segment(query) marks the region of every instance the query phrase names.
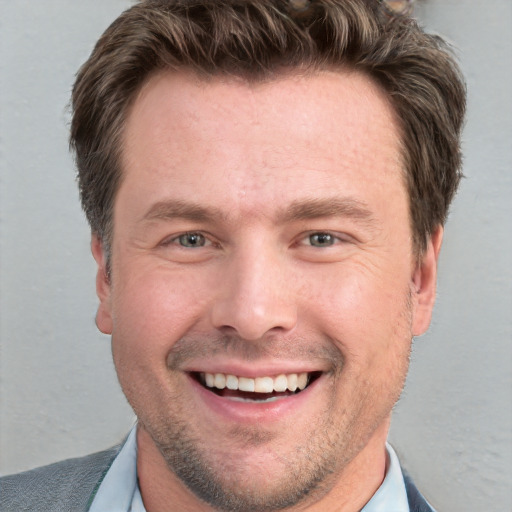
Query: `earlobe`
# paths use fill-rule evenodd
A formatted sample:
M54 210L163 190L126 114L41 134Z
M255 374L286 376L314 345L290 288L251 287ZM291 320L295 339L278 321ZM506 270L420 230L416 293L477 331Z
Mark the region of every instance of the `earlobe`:
M412 282L413 290L412 288L414 309L413 326L413 335L418 336L425 333L430 324L436 293L437 269L438 259L442 243L443 233L443 226L438 226L429 237L426 250L424 252L414 271Z
M112 334L111 297L111 288L110 279L108 274L106 257L102 242L98 236L93 233L91 240L91 250L94 258L97 264L96 285L96 291L100 302L98 308L96 316L96 324L99 330L105 334Z

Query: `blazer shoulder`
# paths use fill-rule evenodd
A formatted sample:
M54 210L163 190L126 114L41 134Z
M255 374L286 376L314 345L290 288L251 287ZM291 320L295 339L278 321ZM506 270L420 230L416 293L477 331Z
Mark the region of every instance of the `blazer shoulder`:
M119 451L120 445L112 448L83 457L70 459L17 474L7 476L0 478L0 512L42 512L71 511L75 512L87 510L91 496L95 492Z

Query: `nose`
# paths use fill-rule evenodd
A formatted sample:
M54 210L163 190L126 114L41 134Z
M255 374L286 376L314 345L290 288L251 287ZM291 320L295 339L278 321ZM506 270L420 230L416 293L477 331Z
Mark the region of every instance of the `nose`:
M220 277L221 282L212 310L212 321L215 328L227 334L236 334L242 339L254 341L262 338L270 332L290 332L297 324L297 296L294 292L294 283L286 257L278 252L262 246L264 244L257 244L252 248L246 248L233 254Z

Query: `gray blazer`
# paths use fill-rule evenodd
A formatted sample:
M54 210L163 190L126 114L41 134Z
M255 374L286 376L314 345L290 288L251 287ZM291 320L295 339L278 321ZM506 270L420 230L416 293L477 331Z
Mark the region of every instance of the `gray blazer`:
M0 478L0 512L86 512L90 507L96 493L104 477L118 453L121 445L110 449L80 458L70 459L15 475ZM411 512L434 512L419 492L405 472L404 477Z

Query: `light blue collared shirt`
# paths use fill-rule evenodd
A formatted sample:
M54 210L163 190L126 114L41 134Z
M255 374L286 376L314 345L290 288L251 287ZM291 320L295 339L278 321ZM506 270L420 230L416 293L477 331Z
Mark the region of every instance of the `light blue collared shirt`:
M88 512L147 512L143 504L137 480L137 445L136 436L137 426L135 425L130 432L125 442L102 481Z
M136 426L134 426L103 480L88 512L146 512L141 496L137 480L136 460L137 456ZM371 499L360 512L410 512L403 476L397 455L390 445L386 444L388 456L388 465L384 481Z

